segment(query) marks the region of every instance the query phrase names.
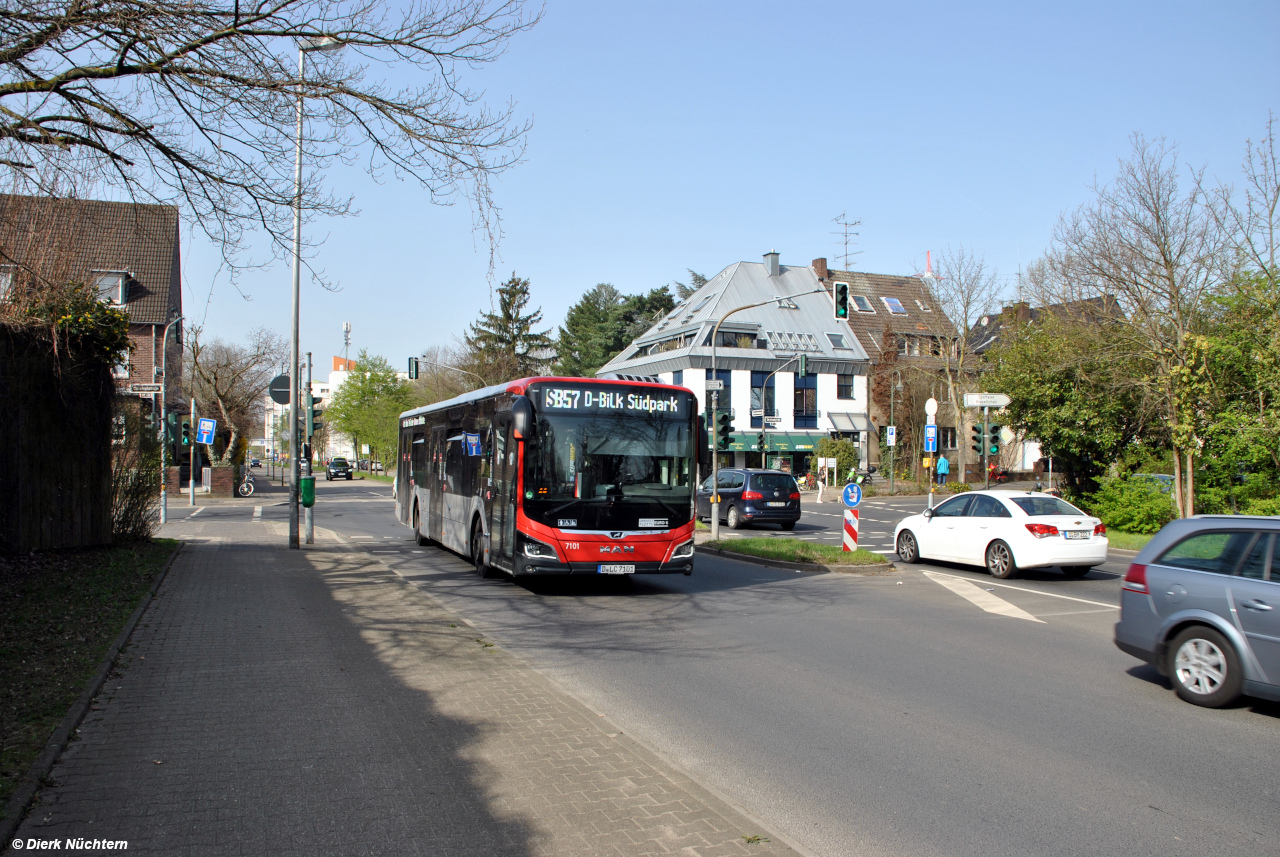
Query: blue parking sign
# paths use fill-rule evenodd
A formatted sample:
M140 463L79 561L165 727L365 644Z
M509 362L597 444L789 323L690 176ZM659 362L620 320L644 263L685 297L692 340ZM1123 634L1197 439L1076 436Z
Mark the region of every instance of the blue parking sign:
M212 444L214 441L214 435L216 431L216 420L208 418L200 418L198 421L197 442L203 444Z
M928 453L936 453L938 448L937 443L937 425L925 425L924 447L924 451Z

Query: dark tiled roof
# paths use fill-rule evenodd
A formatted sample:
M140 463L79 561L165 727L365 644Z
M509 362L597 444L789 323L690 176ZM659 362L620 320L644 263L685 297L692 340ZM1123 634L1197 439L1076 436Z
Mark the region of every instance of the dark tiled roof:
M952 337L956 335L954 326L942 310L932 291L921 277L888 275L829 269L824 284L829 291L837 281L850 284L851 301L855 294L867 297L875 313L858 312L852 306L848 323L873 362L880 362L886 329L896 334ZM905 315L891 313L881 298L897 298L906 311Z
M171 307L181 311L179 221L177 208L172 206L85 200L69 200L0 194L0 261L30 270L45 279L93 282L92 271L128 271L135 280L129 284L126 306L132 324L165 324Z
M999 315L985 316L968 332L970 347L976 352L981 353L993 347L998 341L1006 325L1035 325L1050 316L1086 324L1098 324L1104 321L1123 319L1125 314L1112 294L1035 308L1024 302L1005 306Z

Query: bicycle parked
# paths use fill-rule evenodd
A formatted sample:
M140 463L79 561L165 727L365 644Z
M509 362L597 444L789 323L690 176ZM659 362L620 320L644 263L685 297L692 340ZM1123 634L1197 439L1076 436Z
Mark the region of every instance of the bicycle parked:
M252 473L248 467L243 467L243 478L238 486L237 490L240 496L245 497L251 496L254 492L254 481Z

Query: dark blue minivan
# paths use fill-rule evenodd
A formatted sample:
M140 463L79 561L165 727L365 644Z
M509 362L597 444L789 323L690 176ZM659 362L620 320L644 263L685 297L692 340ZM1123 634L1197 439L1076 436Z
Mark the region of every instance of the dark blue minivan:
M719 470L720 519L733 529L739 529L757 523L777 523L784 530L792 530L801 515L799 488L793 476L785 471L734 468ZM700 519L710 519L712 488L710 476L699 487L697 494L697 514Z

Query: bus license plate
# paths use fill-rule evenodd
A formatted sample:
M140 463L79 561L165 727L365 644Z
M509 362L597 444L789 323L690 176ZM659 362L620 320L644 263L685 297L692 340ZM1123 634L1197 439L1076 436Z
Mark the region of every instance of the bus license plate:
M615 564L600 564L597 571L602 574L631 574L635 573L636 566L633 564L629 565Z
M1087 539L1091 536L1091 531L1064 531L1065 538L1069 540L1082 540Z

